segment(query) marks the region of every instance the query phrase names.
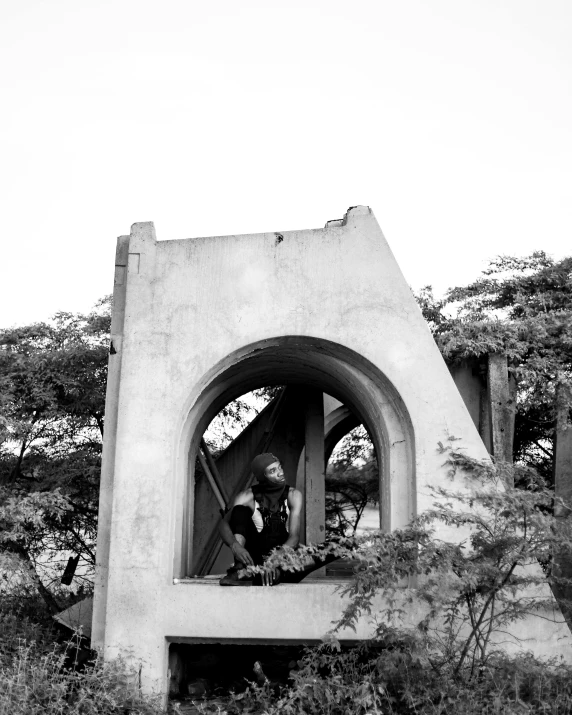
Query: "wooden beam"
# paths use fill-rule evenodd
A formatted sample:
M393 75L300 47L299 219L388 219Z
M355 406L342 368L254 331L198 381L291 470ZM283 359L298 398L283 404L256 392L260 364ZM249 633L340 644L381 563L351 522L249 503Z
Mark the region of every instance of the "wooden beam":
M226 511L227 505L226 501L213 475L201 450L199 448L198 454L198 458L202 469L209 482L215 496L223 513Z
M513 459L512 453L513 449L514 423L516 406L514 397L511 397L506 353L491 353L488 358L488 393L491 411L491 426L493 455L498 463L503 462L512 463ZM514 486L512 483L506 486Z
M229 498L226 486L220 474L214 459L204 439L201 439L200 447L204 454L213 479L215 482L227 506L229 505Z

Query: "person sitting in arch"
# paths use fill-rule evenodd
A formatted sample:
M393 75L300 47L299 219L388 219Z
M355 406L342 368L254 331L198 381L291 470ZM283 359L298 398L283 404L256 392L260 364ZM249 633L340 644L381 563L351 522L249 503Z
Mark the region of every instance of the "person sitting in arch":
M239 493L235 499L232 510L225 515L219 527L222 540L233 552L235 563L220 581L221 586L273 585L279 582L296 583L334 558L330 557L323 559L314 556L314 564L302 571L295 572L277 571L264 573L261 578L239 578L238 572L248 566L260 566L275 548L282 546L297 547L299 543L303 497L301 492L287 484L280 460L269 452L255 457L250 468L258 484Z

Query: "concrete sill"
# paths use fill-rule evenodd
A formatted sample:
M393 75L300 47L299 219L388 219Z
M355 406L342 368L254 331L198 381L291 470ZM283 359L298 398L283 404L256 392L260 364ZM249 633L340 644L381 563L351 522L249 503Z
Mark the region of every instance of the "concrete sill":
M282 583L272 588L289 587L298 587L308 585L318 586L321 585L341 585L348 584L349 580L345 578L334 577L320 578L315 578L307 577L301 582L296 584L288 583ZM179 579L173 578L173 585L190 585L213 586L218 586L220 578L224 575L222 574L216 576L183 578Z

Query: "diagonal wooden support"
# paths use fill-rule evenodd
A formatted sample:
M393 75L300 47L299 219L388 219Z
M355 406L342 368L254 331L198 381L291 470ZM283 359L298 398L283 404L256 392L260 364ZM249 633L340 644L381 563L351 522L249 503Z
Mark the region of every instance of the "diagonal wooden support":
M201 439L200 446L204 454L212 476L225 501L227 508L229 503L229 495L228 497L226 486L220 474L214 459L204 439Z
M202 469L210 485L220 507L220 511L224 514L227 508L227 503L223 495L219 486L216 481L206 460L200 449L197 454Z

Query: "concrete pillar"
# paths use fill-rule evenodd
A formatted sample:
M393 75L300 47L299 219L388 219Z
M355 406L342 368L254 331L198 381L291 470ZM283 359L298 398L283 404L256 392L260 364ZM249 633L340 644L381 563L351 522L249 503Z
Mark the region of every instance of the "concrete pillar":
M94 588L94 602L92 626L92 647L99 648L103 646L106 618L111 526L118 409L119 387L120 383L126 296L128 261L130 236L122 236L117 239L111 329L105 410L105 424L98 513L98 526L96 552L97 558Z
M490 400L492 445L493 454L497 462L505 462L512 463L513 438L514 434L514 424L516 404L510 388L506 353L491 353L488 360L488 396Z
M127 677L125 683L127 690L132 692L134 696L140 693L158 699L158 705L167 711L167 699L170 686L169 661L169 644L161 631L160 619L156 616L146 629L135 629L130 633L120 626L116 629L116 624L108 625L103 652L105 662L110 663L119 658L127 669ZM153 609L157 614L159 606L156 598L153 598ZM141 606L145 608L143 602Z
M325 475L324 452L324 404L322 391L310 388L307 392L307 399L305 413L305 453L304 457L305 489L305 529L306 543L322 543L325 539Z
M481 381L480 397L479 434L489 454L493 454L492 437L491 412L491 407L488 386L488 380L487 376L488 370L488 358L487 363L483 368L483 373Z

